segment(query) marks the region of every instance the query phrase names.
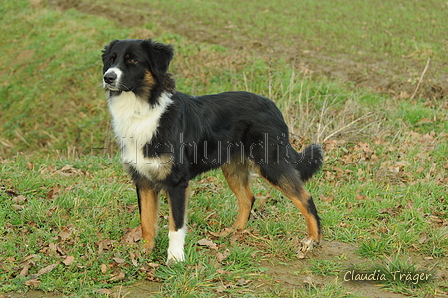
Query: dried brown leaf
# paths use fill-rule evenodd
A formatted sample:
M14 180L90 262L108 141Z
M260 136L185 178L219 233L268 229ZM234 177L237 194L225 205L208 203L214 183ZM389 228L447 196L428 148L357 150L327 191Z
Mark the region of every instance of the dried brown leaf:
M32 279L25 281L25 283L24 284L28 286L30 286L36 288L40 285L41 281L37 279Z
M103 274L107 272L108 268L106 264L101 264L100 269L101 267L101 271Z
M13 210L18 211L25 209L25 206L16 204L12 204L11 207Z
M216 258L217 258L217 262L221 262L227 259L230 255L230 252L227 248L226 251L223 253L218 252Z
M102 253L104 249L105 250L109 250L113 248L113 241L109 239L104 239L100 240L95 242L95 243L98 247L98 254Z
M28 262L30 263L25 264L20 273L18 274L25 277L28 276L29 272L29 268L33 267L32 266L32 262Z
M129 227L125 229L124 235L121 240L121 242L132 244L137 242L141 240L142 238L142 232L141 227L140 225L135 228L129 228Z
M13 202L17 204L22 204L27 202L27 198L24 196L22 195L20 195L12 199Z
M156 263L147 263L147 267L148 266L155 269L156 268L160 267L160 264Z
M242 278L237 281L237 285L241 286L245 286L245 285L249 284L250 281L247 280L243 278Z
M74 256L67 256L64 260L64 262L63 260L64 265L68 266L72 264L74 260Z
M59 263L55 263L55 264L50 265L38 271L38 275L42 275L46 274L50 272L55 268L56 268Z
M117 257L113 258L113 259L117 264L121 264L125 263L125 260Z
M31 162L27 161L27 166L28 170L30 170L34 169L34 166Z
M369 198L365 195L357 194L356 196L356 200L365 200Z
M58 197L59 191L60 190L58 186L56 186L52 188L46 195L47 199L52 200L56 199Z
M218 248L217 244L210 240L204 238L200 240L199 239L198 244L202 246L206 246L211 249L218 250Z
M320 200L324 202L330 203L331 202L335 199L334 198L333 196L329 196L327 197L322 194L320 196Z
M132 252L130 252L130 256L132 264L136 267L138 267L138 263L136 259L136 255Z
M24 258L21 262L22 263L24 263L30 260L39 259L41 258L41 256L37 254L33 254L29 255L25 257Z
M120 272L117 273L112 275L112 276L109 280L110 282L122 280L125 278L125 273L120 271Z
M97 293L102 295L106 295L108 296L112 294L112 290L104 288L100 289L97 292Z
M72 233L72 228L69 226L64 226L62 227L61 228L61 232L59 234L60 239L63 241L65 241L69 239Z

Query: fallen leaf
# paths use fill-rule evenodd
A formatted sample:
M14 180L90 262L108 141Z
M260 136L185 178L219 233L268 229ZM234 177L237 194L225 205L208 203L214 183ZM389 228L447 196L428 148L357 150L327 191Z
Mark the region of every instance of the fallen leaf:
M12 204L11 207L13 210L18 211L25 209L25 206L16 204Z
M12 199L13 202L17 204L21 204L26 202L27 200L25 196L21 195L18 196Z
M239 242L243 241L246 237L246 236L250 234L250 233L247 229L245 230L238 230L233 233L230 238L231 243Z
M138 267L138 263L136 259L136 255L132 252L130 252L131 261L134 266L137 267Z
M64 256L66 255L65 251L62 247L57 244L53 243L49 243L49 244L40 250L38 251L41 253L43 253L47 255L55 254L59 254L60 256Z
M242 286L247 285L250 281L247 280L243 278L242 278L237 281L237 285Z
M206 246L211 249L218 250L218 246L212 241L204 238L200 240L199 239L198 244L202 246Z
M106 273L108 268L107 265L103 264L101 264L100 269L101 267L101 271L103 274Z
M26 264L25 264L20 273L18 274L25 277L28 276L29 270L29 269L32 265L32 263L30 262Z
M70 165L67 164L62 168L54 172L54 173L59 174L66 176L77 175L82 175L82 171L73 167L74 166Z
M61 233L60 231L59 236L63 242L69 239L72 233L72 228L69 226L65 226L61 227Z
M121 242L128 243L130 244L135 243L141 240L142 238L142 232L141 227L140 225L135 228L126 228L124 234L124 235L121 240Z
M230 255L230 252L227 248L226 251L223 253L218 252L216 258L217 258L217 262L221 262L227 259Z
M59 188L60 187L56 186L54 187L48 192L46 196L48 200L53 200L57 198L59 193Z
M370 145L368 143L360 142L358 143L360 144L358 144L361 150L366 153L370 153L371 152Z
M152 268L156 268L160 267L160 264L156 263L147 263L148 266Z
M37 279L29 279L31 280L27 280L24 284L28 286L32 286L32 287L36 288L40 285L41 281Z
M394 165L389 167L389 171L396 174L399 173L400 169L400 166L398 165Z
M226 237L230 235L233 231L233 229L229 228L225 228L224 230L218 233L213 232L209 232L209 234L217 239L218 238L222 237Z
M48 217L52 217L54 213L58 208L59 207L53 207L49 209L46 211L46 216Z
M419 243L422 244L426 242L427 242L427 234L426 232L422 232L420 235L419 239Z
M421 120L416 123L416 125L426 124L434 122L430 119L428 118L422 118Z
M52 271L59 263L55 263L55 264L50 265L38 271L38 275L43 275L48 273Z
M41 257L40 255L36 254L32 254L30 255L29 255L25 257L24 258L21 262L22 263L27 262L29 260L36 259L40 259Z
M364 195L357 194L356 196L356 200L365 200L368 198L366 197L368 196Z
M103 250L109 250L113 248L113 241L109 239L103 239L101 240L95 242L95 243L98 247L98 251L97 253L99 254L103 252Z
M72 264L74 260L74 256L67 256L64 260L64 262L63 260L64 265L68 266Z
M120 271L119 273L115 274L111 275L113 276L108 280L112 282L114 281L123 280L125 277L125 273Z
M125 260L117 257L112 259L118 264L122 264L125 263Z
M98 295L99 294L106 295L108 296L112 294L112 291L109 289L104 288L97 290Z
M34 167L34 166L31 162L27 161L27 166L28 170L32 170Z
M320 196L320 200L324 202L330 203L331 202L334 200L334 197L332 196L327 197L322 194Z

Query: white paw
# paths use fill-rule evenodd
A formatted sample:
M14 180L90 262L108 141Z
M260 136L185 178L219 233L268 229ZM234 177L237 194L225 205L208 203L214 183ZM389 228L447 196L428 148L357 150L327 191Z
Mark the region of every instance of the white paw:
M169 239L168 256L167 260L167 264L170 265L176 263L185 261L184 246L185 239L186 233L187 228L183 228L176 231L169 231L168 237Z
M168 255L167 262L166 262L168 266L181 262L185 261L185 257L183 249L180 251L172 251L168 250Z

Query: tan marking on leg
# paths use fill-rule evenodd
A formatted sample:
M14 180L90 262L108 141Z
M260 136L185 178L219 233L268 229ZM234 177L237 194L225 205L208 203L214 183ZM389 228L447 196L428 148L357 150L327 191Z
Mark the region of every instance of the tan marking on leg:
M154 248L154 239L157 233L157 225L159 202L159 198L157 192L147 187L143 187L139 189L140 201L140 213L142 233L142 237L146 242L144 247L146 252L148 252Z
M265 180L275 188L280 191L293 202L295 206L299 209L305 218L306 223L308 231L308 235L307 239L319 243L321 239L317 220L315 216L309 212L308 205L311 199L311 195L302 187L302 183L299 176L291 178L293 179L288 179L284 177L279 180L279 185L275 185L271 183L266 179Z
M250 215L254 199L254 196L249 186L249 173L248 169L245 165L241 164L226 164L222 166L222 170L231 190L235 193L238 201L238 206L239 212L236 220L233 226L235 229L242 230L245 228Z
M296 197L289 197L289 198L299 209L304 216L305 218L308 230L308 238L317 242L317 243L321 241L320 240L321 236L319 232L318 223L314 215L310 213L308 208L307 207L308 203L311 198L310 194L305 190L303 188L300 196Z

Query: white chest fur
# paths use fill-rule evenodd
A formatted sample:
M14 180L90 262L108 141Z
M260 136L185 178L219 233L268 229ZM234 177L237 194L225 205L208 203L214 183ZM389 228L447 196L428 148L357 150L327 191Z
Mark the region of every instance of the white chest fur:
M150 142L157 131L160 124L160 118L172 101L169 94L162 94L158 105L152 107L145 101L135 96L134 92L122 92L121 95L109 97L109 108L113 118L113 127L115 135L121 147L121 156L123 164L133 166L140 174L152 179L154 178L163 179L167 171L169 172L167 158L145 158L143 154L143 148L146 143Z

